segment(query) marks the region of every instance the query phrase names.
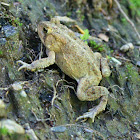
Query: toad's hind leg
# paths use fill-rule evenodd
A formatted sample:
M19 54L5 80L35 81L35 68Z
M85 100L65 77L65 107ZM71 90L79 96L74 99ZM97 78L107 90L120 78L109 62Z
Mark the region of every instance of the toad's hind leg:
M109 77L111 73L110 69L108 65L107 59L102 57L102 55L100 53L96 52L95 51L94 56L96 58L93 58L97 60L94 62L98 62L95 64L97 65L100 70L101 68L102 76L105 77Z
M90 111L83 114L83 115L78 117L76 120L90 118L92 119L92 122L94 122L94 119L96 115L97 115L104 110L105 110L106 105L108 100L108 96L109 92L108 92L107 88L100 86L95 86L90 84L91 80L90 82L89 79L83 78L79 83L77 91L77 98L78 96L79 100L84 101L93 101L99 98L101 98L101 100L99 104L95 107L89 110Z

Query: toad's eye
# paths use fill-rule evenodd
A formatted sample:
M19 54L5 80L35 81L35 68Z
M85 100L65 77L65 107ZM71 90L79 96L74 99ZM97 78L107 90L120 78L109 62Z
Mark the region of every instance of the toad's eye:
M44 26L43 30L43 33L46 34L52 33L52 28L46 28Z
M43 33L46 34L48 33L48 29L47 28L43 28Z

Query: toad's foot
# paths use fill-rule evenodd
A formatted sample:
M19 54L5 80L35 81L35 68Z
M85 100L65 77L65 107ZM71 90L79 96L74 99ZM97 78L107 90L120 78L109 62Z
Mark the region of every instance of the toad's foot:
M30 64L28 64L20 60L16 62L22 64L22 66L17 70L20 71L21 69L25 69L23 68L33 71L45 68L55 63L55 52L54 51L50 51L49 53L48 51L48 57L47 58L43 58L39 60L34 61Z
M86 77L81 79L78 85L77 92L76 94L79 99L79 100L84 101L93 101L100 98L101 100L99 104L94 108L90 109L89 112L88 112L77 118L77 120L82 119L91 118L93 123L94 121L94 119L96 115L97 115L104 110L105 110L108 99L108 95L109 93L107 89L107 88L100 86L92 85L92 82L93 84L95 80L94 76L92 77ZM92 78L94 79L91 79Z
M91 118L93 123L95 118L95 117L97 114L97 108L96 107L88 110L90 111L83 114L83 115L78 117L76 120L77 121L81 119L84 119L84 121L88 119L86 118Z
M33 69L31 64L28 64L20 60L16 62L22 64L22 66L17 70L20 71L21 69L25 69L23 68L33 71L35 69Z

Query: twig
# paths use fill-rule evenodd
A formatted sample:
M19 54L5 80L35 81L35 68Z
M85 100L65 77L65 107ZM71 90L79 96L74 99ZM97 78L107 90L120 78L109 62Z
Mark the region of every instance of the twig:
M122 63L120 61L113 57L111 57L111 60L115 62L116 63L118 64L116 65L122 65Z
M129 62L130 62L132 61L123 57L115 56L115 58L123 60Z
M51 104L53 107L54 101L57 97L58 98L57 92L55 86L53 84L53 90L54 94L52 99Z
M33 110L30 111L33 113L33 114L37 122L41 122L50 120L50 118L44 119L39 119Z
M4 2L0 2L1 5L10 6L10 4Z
M112 85L114 86L109 86L108 89L112 89L115 90L112 88L116 87L120 89L122 95L124 95L124 88L122 88L117 85ZM116 93L116 90L115 91Z
M41 42L41 46L39 56L39 61L41 59L43 52L43 46Z
M118 1L119 0L114 0L118 7L120 11L126 19L131 25L134 29L139 39L140 39L140 35L137 30L134 24L128 17L122 9Z
M67 80L64 79L58 80L56 84L56 88L60 82L66 82L67 84L71 84L76 85L72 82L68 82Z

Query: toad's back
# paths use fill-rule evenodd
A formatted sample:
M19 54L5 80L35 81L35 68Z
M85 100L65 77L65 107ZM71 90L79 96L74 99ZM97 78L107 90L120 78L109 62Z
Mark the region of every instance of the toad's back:
M61 52L57 53L56 54L56 63L61 69L64 73L77 80L87 75L90 75L96 77L102 77L99 69L96 64L94 56L94 54L90 48L84 42L74 35L70 36L71 30L67 29L65 34L64 37L66 41L66 45L65 46L61 46ZM65 32L63 29L63 33Z

